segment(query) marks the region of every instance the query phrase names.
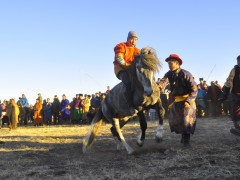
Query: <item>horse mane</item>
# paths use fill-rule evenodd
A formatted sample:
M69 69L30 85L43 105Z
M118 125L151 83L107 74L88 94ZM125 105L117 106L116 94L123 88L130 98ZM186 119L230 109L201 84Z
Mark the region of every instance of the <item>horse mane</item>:
M135 58L140 58L143 66L148 69L153 70L155 72L159 72L159 70L162 66L162 65L157 56L156 52L153 48L149 47L144 47L143 49L142 47L140 54Z
M138 77L134 76L131 75L136 74L136 64L140 61L143 68L145 68L151 70L155 72L159 72L159 69L162 68L162 65L160 61L157 56L156 52L153 48L149 47L146 47L141 49L140 54L135 55L135 57L133 63L127 68L127 72L130 74L129 77L131 82L137 82L136 79ZM131 89L135 88L133 87L134 83L131 83L132 86Z

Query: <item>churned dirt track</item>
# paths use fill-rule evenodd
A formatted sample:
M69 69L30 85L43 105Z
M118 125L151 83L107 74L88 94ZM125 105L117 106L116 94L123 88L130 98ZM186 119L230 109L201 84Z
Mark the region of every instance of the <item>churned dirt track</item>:
M90 126L25 127L21 127L14 131L10 131L6 128L0 129L0 179L70 179L98 179L102 180L115 179L147 179L151 180L164 179L240 179L240 137L233 135L229 132L232 123L227 116L215 119L211 118L206 118L198 119L195 134L192 138L192 149L184 149L180 141L181 136L170 132L167 120L164 121L165 135L163 143L156 143L154 138L157 122L148 122L148 126L145 143L143 147L136 146L136 137L139 131L139 125L137 121L129 123L123 128L123 132L127 141L136 150L136 154L131 156L127 155L126 151L117 151L115 144L109 130L110 126L107 124L101 127L95 143L94 143L90 152L83 155L81 141Z

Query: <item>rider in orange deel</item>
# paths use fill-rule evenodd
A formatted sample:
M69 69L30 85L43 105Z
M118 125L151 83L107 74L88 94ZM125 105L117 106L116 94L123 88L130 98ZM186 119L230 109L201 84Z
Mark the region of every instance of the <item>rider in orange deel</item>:
M137 32L131 31L128 33L127 42L123 42L116 45L114 49L115 55L114 62L114 71L118 79L120 79L124 84L126 88L126 94L127 102L129 106L129 110L131 114L132 115L136 113L137 111L134 106L133 103L133 94L131 90L131 84L128 73L125 70L127 67L131 65L135 57L135 55L140 54L140 48L139 50L136 46L137 40L138 42L138 37L136 33Z

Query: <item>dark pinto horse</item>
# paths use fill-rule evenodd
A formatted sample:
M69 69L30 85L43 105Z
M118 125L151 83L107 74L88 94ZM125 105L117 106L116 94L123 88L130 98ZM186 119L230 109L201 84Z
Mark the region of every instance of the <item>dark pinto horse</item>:
M147 47L142 49L140 55L137 55L134 60L132 65L127 69L127 71L131 80L132 90L134 95L133 100L135 107L137 107L138 111L136 114L130 116L127 101L125 96L126 90L125 86L122 82L118 84L108 93L99 110L93 118L89 132L83 140L83 152L85 153L90 146L93 142L100 126L103 120L112 124L111 131L115 141L117 145L117 149L124 147L128 154L133 154L134 150L129 146L125 140L121 129L129 120L131 118L138 116L140 121L141 133L138 137L137 144L142 147L145 137L145 132L147 128L147 124L146 119L144 114L144 110L151 108L155 108L158 114L159 118L159 124L157 128L156 138L157 142L162 140L163 132L163 123L164 109L161 102L160 97L160 92L158 87L154 80L154 74L159 71L159 67L161 66L160 62L157 57L154 50L151 48Z

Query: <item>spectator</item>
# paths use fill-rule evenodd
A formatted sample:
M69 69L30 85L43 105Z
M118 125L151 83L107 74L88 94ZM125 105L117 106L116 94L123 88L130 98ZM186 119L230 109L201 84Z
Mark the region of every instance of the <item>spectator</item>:
M197 85L198 90L197 99L196 97L197 112L197 116L199 117L203 117L205 112L205 106L206 92L202 89L200 84Z
M222 93L218 86L216 85L214 81L211 81L211 86L208 87L208 91L206 97L208 101L208 105L210 110L210 114L215 117L220 115L221 109L221 102L218 101L218 100L220 97Z
M80 110L81 100L78 93L77 95L76 93L76 96L74 100L73 101L72 109L73 108L72 112L73 114L71 121L73 124L78 123L80 123L81 115Z
M52 105L51 111L53 116L53 123L54 125L59 124L59 120L60 108L60 102L57 95L55 95L54 98Z
M99 109L101 102L101 100L99 96L99 93L95 93L95 95L91 102L92 102L91 105L92 108L97 111Z
M84 98L81 103L83 110L83 115L82 119L83 123L86 123L87 121L87 114L89 110L91 104L90 103L90 99L88 95L86 94L85 93Z
M17 127L19 113L19 109L17 104L16 104L14 99L10 99L10 101L8 105L7 106L6 116L7 115L9 119L9 130L14 129L18 128Z
M67 122L70 123L70 104L68 99L67 99L65 94L62 95L62 100L60 106L60 114L61 112L60 120L61 125L63 122Z
M22 120L25 126L26 125L28 124L28 119L27 119L29 111L29 109L28 105L29 107L28 100L25 95L26 94L22 94L22 96L20 100L20 102L23 106L25 112L23 118L22 116L23 119Z
M43 121L42 112L42 104L39 99L40 98L36 99L36 102L33 109L34 109L34 125L37 126L42 125Z
M79 105L80 109L80 123L82 123L83 109L82 102L83 98L83 94L81 92L79 95L80 103L80 107Z
M51 113L52 105L50 101L50 98L47 98L46 102L43 106L43 113L44 115L43 120L46 125L51 125L52 121L52 115Z
M202 89L205 90L206 94L208 91L208 87L209 87L204 79Z

